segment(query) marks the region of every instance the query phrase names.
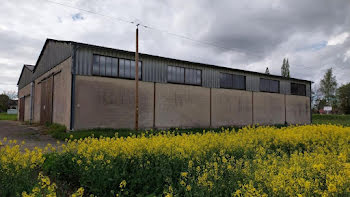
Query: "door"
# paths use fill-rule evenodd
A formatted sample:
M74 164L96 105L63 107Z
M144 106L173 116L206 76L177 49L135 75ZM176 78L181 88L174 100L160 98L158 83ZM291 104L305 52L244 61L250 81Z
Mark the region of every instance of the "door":
M24 117L25 105L25 97L21 97L23 98L20 98L19 103L20 104L19 109L19 121L24 121Z
M53 101L53 76L52 76L41 82L41 99L40 118L40 123L43 124L52 123Z

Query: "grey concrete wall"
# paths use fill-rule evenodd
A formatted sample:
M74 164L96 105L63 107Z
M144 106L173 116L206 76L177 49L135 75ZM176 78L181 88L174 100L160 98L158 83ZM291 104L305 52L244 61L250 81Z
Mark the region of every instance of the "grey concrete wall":
M290 124L310 123L310 113L309 98L301 96L292 96L280 94L223 89L213 89L195 86L172 84L140 82L139 115L139 128L200 127L214 127L257 124L283 124L287 121ZM112 78L84 76L76 76L75 102L74 106L75 108L74 129L101 128L134 128L134 108L135 110L134 101L135 81L131 80Z
M62 72L54 76L54 83L53 114L53 122L56 123L62 124L69 128L70 120L70 113L71 91L71 70L72 58L69 58L64 61L44 74L39 77L35 80L34 95L33 118L33 122L39 123L40 121L41 94L41 84L39 82L53 73L58 73L59 71Z
M72 79L71 70L71 59L69 59L59 64L58 68L61 72L55 75L54 76L53 100L53 122L56 123L64 125L68 128L70 127L70 123L71 103L71 77Z
M286 95L286 120L288 124L309 124L311 123L310 110L310 98L303 96Z
M30 109L30 104L31 106L30 100L30 96L26 96L25 99L25 105L24 109L25 107L24 114L24 121L29 121L30 119L30 112L31 114Z
M156 91L155 122L155 126L159 128L180 127L210 127L210 89L201 87L184 85L166 84L156 83Z
M246 91L235 90L223 89L212 89L212 106L211 104L212 110L212 127L216 127L238 125L247 125L252 124L252 92Z
M101 128L134 128L135 118L135 82L132 80L128 80L113 78L82 76L76 76L75 101L75 112L74 129ZM154 83L144 82L139 82L139 128L149 128L153 127L154 91Z
M280 94L268 93L257 92L253 92L253 118L254 124L284 124L285 122L285 106L284 95Z
M33 99L34 97L33 106L33 122L38 123L40 122L40 115L41 99L41 83L37 83L41 80L36 80L34 81L35 85L34 88L34 92Z

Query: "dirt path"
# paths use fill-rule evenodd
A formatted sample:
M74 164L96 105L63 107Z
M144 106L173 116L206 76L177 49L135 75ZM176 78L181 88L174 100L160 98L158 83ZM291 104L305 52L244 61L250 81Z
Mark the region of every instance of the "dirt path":
M17 140L17 143L22 143L20 142L25 141L25 144L23 148L33 149L35 147L43 148L49 143L55 146L57 141L55 139L48 135L43 132L43 128L41 127L34 127L29 125L25 125L17 121L14 121L0 120L0 138L2 141L5 136L9 140Z

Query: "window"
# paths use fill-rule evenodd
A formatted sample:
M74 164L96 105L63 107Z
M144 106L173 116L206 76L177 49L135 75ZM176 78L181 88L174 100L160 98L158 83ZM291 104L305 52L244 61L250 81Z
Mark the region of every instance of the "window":
M197 69L192 69L186 68L185 71L185 82L186 84L197 85L201 85L201 70Z
M264 92L279 93L279 81L277 80L273 80L260 78L260 91Z
M201 85L202 83L202 74L201 70L197 69L186 68L173 66L168 66L168 82L185 84L196 85Z
M117 77L134 79L135 77L135 61L132 60L120 59L112 57L103 56L99 55L93 55L93 63L92 74L98 76ZM143 62L139 61L139 79L141 79L142 73L142 63ZM119 59L119 63L118 65L118 61Z
M246 77L242 75L229 74L225 73L220 73L220 88L236 89L245 90L246 88Z
M124 78L135 79L135 62L134 60L120 59L119 60L119 77ZM138 75L139 79L141 79L142 73L142 63L143 62L139 61L138 66L139 70Z
M168 82L179 83L184 83L185 81L185 77L184 79L185 73L185 69L181 67L169 66L168 67Z
M95 75L102 76L117 77L118 61L118 59L116 58L103 56L97 55L93 55L93 63L92 74Z
M306 96L306 85L304 84L295 83L291 83L291 94L294 95Z

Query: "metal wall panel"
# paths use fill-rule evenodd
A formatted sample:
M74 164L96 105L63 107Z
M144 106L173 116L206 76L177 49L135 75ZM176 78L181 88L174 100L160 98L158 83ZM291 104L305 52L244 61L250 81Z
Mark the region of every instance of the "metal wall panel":
M210 67L210 66L202 64L154 56L140 54L139 58L143 65L142 68L142 81L163 83L167 83L167 73L168 71L167 66L175 66L198 69L202 70L202 86L212 88L220 88L220 73L226 73L246 76L246 90L249 91L260 92L260 78L276 80L280 81L280 94L290 94L290 82L293 81L307 85L307 96L310 96L309 90L310 82L291 79L282 79L281 77L271 76L263 74L245 71L233 70L229 68ZM77 75L91 75L93 56L95 54L128 59L134 59L134 53L132 52L111 49L92 46L81 45L77 51L76 72Z
M291 94L290 87L290 81L285 80L281 80L280 83L280 93L282 94L286 94L290 95Z
M154 58L144 58L141 54L140 59L144 65L143 70L143 81L153 82L166 83L167 81L167 66L163 66L167 63L166 62L162 62L158 60L158 61Z
M27 85L32 82L33 74L31 70L30 70L25 66L24 66L22 75L20 77L18 84L18 88L19 90L23 88Z
M248 91L259 92L260 90L259 83L260 85L260 77L258 76L254 76L256 75L249 74L247 77L247 86L248 84L247 89Z
M306 95L307 97L311 97L311 86L310 88L311 84L312 83L310 83L306 85Z
M35 70L34 69L33 79L36 79L48 71L68 58L72 55L72 47L70 43L54 41L52 40L48 40L46 45L37 63Z
M220 86L220 72L219 72L216 70L209 68L202 70L202 86L212 88L219 88Z

